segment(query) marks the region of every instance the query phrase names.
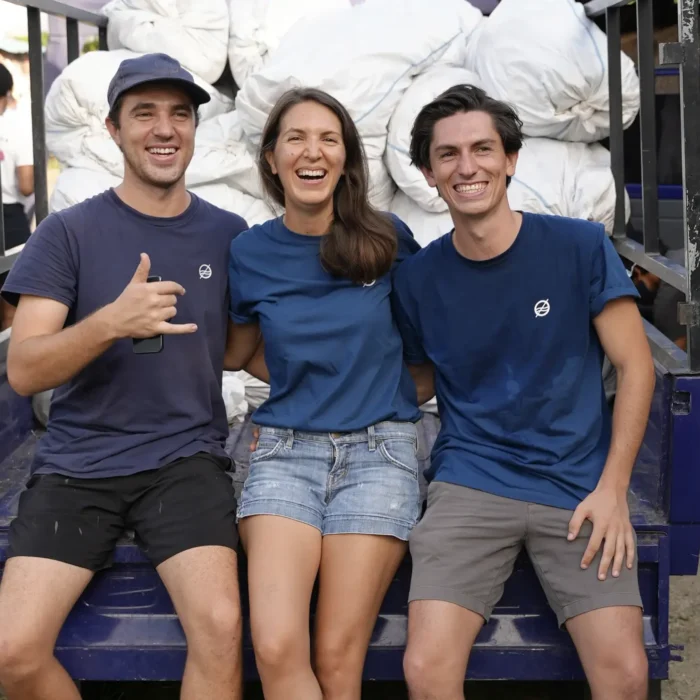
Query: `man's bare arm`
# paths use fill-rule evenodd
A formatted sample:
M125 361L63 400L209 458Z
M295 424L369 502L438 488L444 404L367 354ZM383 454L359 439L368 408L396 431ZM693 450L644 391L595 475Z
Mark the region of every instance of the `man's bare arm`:
M151 262L146 254L142 254L141 261L132 279L118 299L71 327L64 328L69 309L65 304L46 298L27 295L22 295L15 315L8 353L8 379L12 387L21 395L30 395L59 386L72 378L103 353L119 338L146 338L161 334L180 334L196 332L197 328L195 324L174 324L167 322L175 316L177 296L184 293L184 289L175 282L146 283Z
M636 552L627 499L632 470L646 430L655 382L654 365L639 311L631 298L622 298L608 303L604 309L594 320L594 325L606 354L617 371L617 390L614 409L611 445L603 471L596 488L577 508L569 525L569 540L576 537L584 520L589 519L593 524L593 531L581 565L586 568L603 545L603 552L599 568L599 578L604 579L611 564L614 577L618 576L624 563L631 569Z
M407 365L410 373L416 386L418 406L421 406L435 396L434 377L434 367L432 363L428 362L420 365Z
M240 324L229 321L228 333L224 361L224 369L228 371L239 371L247 368L248 363L252 360L261 341L261 333L257 322L252 323Z

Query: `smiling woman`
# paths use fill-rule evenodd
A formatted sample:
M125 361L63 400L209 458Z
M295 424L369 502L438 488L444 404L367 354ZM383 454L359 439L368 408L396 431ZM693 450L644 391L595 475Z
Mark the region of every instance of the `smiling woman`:
M354 123L340 103L328 94L311 88L289 90L278 100L269 117L262 136L259 166L267 196L286 209L287 224L293 228L294 212L320 206L325 210L325 230L316 233L327 233L321 244L321 259L326 270L335 275L348 278L355 282L369 283L387 273L396 255L396 235L391 222L373 209L368 203L368 174L362 143Z

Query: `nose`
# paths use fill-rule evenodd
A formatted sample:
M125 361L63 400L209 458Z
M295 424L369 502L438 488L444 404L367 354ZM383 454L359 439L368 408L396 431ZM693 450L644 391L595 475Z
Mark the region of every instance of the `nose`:
M476 174L478 167L476 160L469 149L465 149L460 152L458 164L458 171L461 176L467 178L473 177Z
M174 132L172 121L168 113L163 112L158 115L153 131L156 136L163 139L168 139L173 136Z
M319 139L315 138L309 138L306 142L305 156L310 160L316 160L320 159L322 154L321 152Z

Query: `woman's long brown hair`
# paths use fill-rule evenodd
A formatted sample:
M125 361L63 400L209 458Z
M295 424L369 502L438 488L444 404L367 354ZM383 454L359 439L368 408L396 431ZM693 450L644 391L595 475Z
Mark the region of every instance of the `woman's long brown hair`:
M333 221L328 235L324 236L321 245L321 264L331 275L349 279L356 283L371 283L389 271L397 253L396 231L390 219L373 208L368 201L368 170L363 147L358 131L348 112L341 103L325 92L312 88L295 88L283 94L272 109L263 131L258 162L264 189L268 197L282 207L285 203L285 194L280 178L272 172L266 154L275 150L282 118L293 107L304 102L315 102L331 110L340 120L346 155L344 171L336 187L333 198Z

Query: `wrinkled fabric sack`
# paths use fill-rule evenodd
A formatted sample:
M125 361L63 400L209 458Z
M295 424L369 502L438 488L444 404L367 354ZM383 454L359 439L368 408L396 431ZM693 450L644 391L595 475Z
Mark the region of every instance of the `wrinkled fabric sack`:
M415 120L422 108L450 87L460 84L469 84L480 86L480 80L475 73L464 68L452 66L439 65L431 68L414 80L401 98L389 124L389 136L385 156L385 160L392 178L401 190L428 212L443 212L447 210L447 205L439 196L436 190L428 185L421 171L411 163L410 152L411 133Z
M191 192L220 208L239 215L245 219L249 226L257 225L274 218L278 215L266 201L254 197L221 183L214 183L189 188Z
M245 386L243 382L236 372L232 372L224 371L222 379L222 395L224 402L229 426L235 423L242 423L248 412L248 405L245 396Z
M236 104L244 130L254 145L258 145L266 119L278 98L288 89L303 86L320 88L336 97L350 112L359 130L369 159L382 157L385 149L389 121L400 98L415 76L437 63L460 65L463 61L468 38L483 19L481 12L463 0L367 0L362 4L349 8L324 11L296 24L287 32L277 49L264 66L245 80L236 98Z
M299 21L312 16L320 11L348 7L351 0L230 0L229 7L230 23L228 53L232 74L238 86L242 85L248 76L261 69L272 54L276 50L287 31Z
M107 36L109 49L127 49L139 53L165 53L176 59L187 69L209 83L214 83L222 76L228 57L229 16L227 0L198 0L194 1L172 0L113 0L102 8L102 12L108 19Z
M122 60L139 55L125 50L89 52L70 64L66 68L54 82L47 96L45 106L47 147L63 167L75 167L108 172L119 177L123 176L123 155L109 135L105 123L108 112L107 95L108 86ZM195 76L198 84L210 93L212 100L199 108L201 120L205 121L231 110L233 103L210 85Z
M515 106L523 122L525 135L574 141L593 142L609 136L609 106L607 37L585 14L583 5L572 0L502 0L487 20L483 22L467 44L467 66L478 74L486 91L493 97L507 101ZM623 123L627 128L638 113L640 103L639 82L633 61L622 52L622 77Z
M120 184L122 179L105 171L91 170L84 168L66 168L60 172L55 184L50 200L49 205L52 212L60 211L86 200Z

